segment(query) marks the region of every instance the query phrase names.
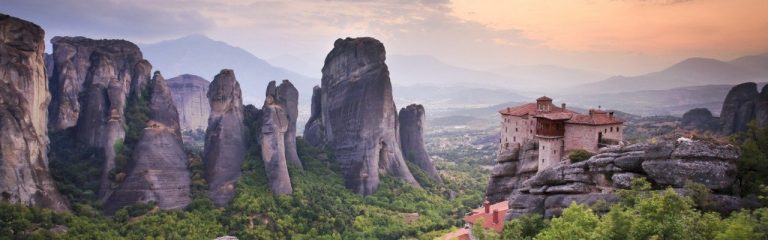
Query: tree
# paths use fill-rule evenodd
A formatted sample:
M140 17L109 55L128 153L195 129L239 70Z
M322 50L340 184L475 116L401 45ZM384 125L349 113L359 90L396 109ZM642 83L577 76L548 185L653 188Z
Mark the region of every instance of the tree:
M563 215L552 219L549 227L545 229L535 237L537 239L545 240L576 239L597 239L596 229L600 220L599 218L588 206L572 202L570 206L563 211Z

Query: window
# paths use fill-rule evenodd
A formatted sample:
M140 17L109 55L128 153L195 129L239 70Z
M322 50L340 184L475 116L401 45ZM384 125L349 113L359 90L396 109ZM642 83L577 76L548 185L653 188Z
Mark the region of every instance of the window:
M553 153L556 154L558 152L555 150L553 150Z
M518 128L515 128L515 132L518 132Z
M542 150L545 150L545 146L542 146Z
M616 131L619 132L619 127L616 127Z
M516 142L516 137L513 136L513 142Z

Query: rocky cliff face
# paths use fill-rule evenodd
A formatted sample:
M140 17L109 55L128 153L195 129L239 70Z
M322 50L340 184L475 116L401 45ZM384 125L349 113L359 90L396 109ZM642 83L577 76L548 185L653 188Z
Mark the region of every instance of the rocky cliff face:
M706 131L715 132L719 131L720 126L720 122L718 118L714 117L708 109L704 108L695 108L685 113L682 117L682 121L681 126L687 129L693 129L702 131Z
M618 200L614 190L630 188L632 179L640 177L647 178L657 190L672 187L681 192L684 185L689 180L703 184L714 191L713 198L715 202L712 210L723 212L730 212L751 203L732 196L721 194L731 188L735 180L736 164L739 154L737 147L730 145L721 145L704 141L678 140L680 141L667 141L655 144L639 144L601 149L598 154L582 162L560 165L542 171L525 180L513 189L508 197L510 208L508 219L531 213L538 213L549 217L559 215L572 201L589 204L602 200L613 202ZM496 176L501 175L516 176L519 170L512 166L517 164L507 164L503 169L497 165L493 172Z
M303 138L306 142L314 146L324 146L326 141L325 136L325 127L323 126L322 113L322 99L321 101L322 93L322 89L318 86L313 87L313 94L311 100L311 110L310 117L305 125Z
M510 149L499 152L497 156L497 163L492 170L490 180L486 192L487 201L496 202L504 201L509 196L523 188L523 183L538 172L538 143L535 141L527 141L515 145Z
M99 194L105 200L112 191L109 173L115 166L114 144L125 137L125 120L124 111L127 98L133 94L138 95L150 79L151 64L142 58L142 53L135 44L122 40L94 40L82 37L54 37L51 41L53 45L53 72L49 79L49 84L52 95L52 100L49 106L49 126L54 132L74 127L71 138L76 140L84 148L102 149L105 157Z
M276 195L288 194L292 193L292 188L286 162L286 151L285 136L288 129L288 115L283 107L276 103L272 95L267 95L264 105L262 109L260 136L261 150L267 176L269 180L272 193ZM269 85L274 87L274 81Z
M45 70L44 53L44 32L38 25L0 13L0 75L0 143L0 199L32 206L50 208L57 212L68 211L68 204L56 189L49 172L46 152L48 148L47 125L47 106L50 100Z
M240 87L232 70L225 69L218 74L211 83L207 94L210 104L211 112L208 122L205 140L204 159L206 163L207 177L209 184L209 195L218 206L225 205L234 197L236 184L241 173L241 166L244 159L246 150L245 127L243 121L244 114Z
M196 75L185 74L167 80L175 105L179 112L179 118L182 130L205 130L207 127L207 123L210 112L210 106L206 97L210 82Z
M280 85L276 85L275 81L270 82L267 88L266 98L271 97L273 104L276 104L281 107L284 112L284 114L288 121L285 123L287 127L284 137L285 149L285 154L287 161L300 168L302 167L302 163L298 156L296 145L296 126L298 114L298 103L299 95L298 91L289 80L283 80ZM265 102L265 108L267 105Z
M348 38L336 40L332 51L327 55L322 72L322 80L320 93L319 116L312 116L313 121L308 123L309 128L305 130L305 135L312 138L311 143L327 146L334 154L344 174L346 187L357 193L366 195L374 193L377 189L380 181L380 173L388 174L406 181L414 185L418 185L405 163L400 146L398 137L397 110L392 98L392 87L390 82L388 69L385 63L385 50L382 43L372 38ZM323 143L315 141L323 138Z
M426 151L423 136L423 134L426 122L426 117L424 108L422 105L412 104L400 110L399 114L400 134L400 141L404 157L408 160L414 163L436 181L443 182L431 159Z
M768 85L765 85L762 89L760 94L758 97L756 105L756 114L755 112L757 122L762 126L768 126Z
M731 134L747 130L747 124L756 118L757 103L760 95L757 91L757 84L751 82L735 85L729 92L724 102L720 117L721 121L722 121L721 132L725 134Z
M187 158L182 146L178 113L166 82L159 72L155 72L154 76L151 82L152 96L150 100L150 120L135 148L126 178L121 182L119 186L105 203L106 212L111 213L122 207L137 203L156 202L160 209L178 209L187 206L190 202L190 173L187 167Z

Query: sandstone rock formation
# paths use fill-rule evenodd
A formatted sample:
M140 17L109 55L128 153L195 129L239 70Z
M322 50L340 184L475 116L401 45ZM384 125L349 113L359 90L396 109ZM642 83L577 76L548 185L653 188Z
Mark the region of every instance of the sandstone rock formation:
M59 212L68 211L68 204L57 190L49 172L47 156L48 143L47 130L47 106L50 100L45 70L44 53L44 30L30 22L6 15L0 14L0 75L0 201L8 201L32 206L49 208Z
M135 44L122 40L94 40L82 37L55 37L50 41L53 45L53 74L48 78L52 99L49 109L49 127L54 132L74 127L73 136L68 137L76 140L84 148L94 148L103 150L105 158L102 173L99 195L104 199L108 198L113 186L108 175L115 165L115 154L113 145L125 136L125 121L124 110L128 96L140 94L150 78L151 64L143 59L141 51Z
M288 115L283 107L276 103L272 95L267 95L262 111L262 121L260 138L262 157L265 167L266 173L270 183L271 192L275 195L280 195L293 193L286 160L286 153L285 136L288 129ZM271 82L269 86L274 87L274 82Z
M497 157L497 163L492 170L490 179L486 191L486 197L488 201L495 202L499 202L504 200L510 195L523 188L523 182L537 173L538 169L538 141L525 141L499 153Z
M282 109L288 121L286 122L287 128L284 136L285 150L285 154L287 161L300 168L302 167L302 163L298 156L296 145L296 126L298 114L298 103L299 95L298 91L289 80L283 80L280 85L276 85L276 81L271 81L267 87L266 98L271 97L273 104L279 105ZM265 108L267 105L265 101Z
M207 123L210 112L210 106L206 97L210 81L195 75L185 74L166 80L171 91L175 105L179 112L179 118L182 130L205 130L207 127Z
M304 135L311 139L309 142L316 145L325 145L333 152L344 175L346 187L357 193L366 195L374 193L377 189L380 181L380 173L392 175L414 185L418 185L404 161L398 138L397 111L392 96L392 88L389 78L389 73L385 60L385 50L382 43L372 38L349 38L336 40L333 48L326 58L322 71L321 90L316 90L315 94L320 93L320 104L314 104L317 96L313 96L313 106L318 105L320 115L314 111Z
M404 157L418 166L432 178L439 182L443 182L431 159L426 151L423 136L426 120L425 111L423 105L412 104L400 110L399 114L400 134L400 141Z
M736 161L739 155L738 148L732 145L721 145L704 141L678 140L680 141L666 141L654 144L647 143L613 147L601 149L598 154L585 161L557 166L541 171L514 187L508 196L510 208L507 218L513 218L530 213L538 213L549 217L559 215L572 201L589 204L602 200L613 202L618 201L615 190L629 187L633 178L644 177L653 184L656 189L671 187L684 193L683 188L687 180L703 184L714 191L713 198L714 203L712 210L727 212L743 207L749 207L751 202L736 197L723 194L734 184L736 171ZM516 176L515 167L499 168L497 163L494 173L498 176L497 169L504 175Z
M705 108L696 108L688 111L682 117L682 121L681 125L685 128L694 130L715 132L719 131L720 125L719 119L713 116L709 110Z
M311 110L310 117L305 125L303 137L306 142L314 146L324 146L326 141L325 136L325 127L323 126L322 113L322 99L321 101L322 93L322 89L318 86L313 87L313 94L311 100Z
M182 146L178 112L174 105L170 90L160 72L156 72L151 82L152 96L150 102L150 119L135 148L126 178L121 182L119 186L105 203L106 212L111 213L122 207L137 203L155 202L162 209L178 209L187 206L190 202L190 174L187 164L187 157Z
M757 84L751 82L735 85L729 92L724 102L720 117L721 121L722 121L721 132L725 134L732 134L746 130L749 122L755 119L756 115L756 110L759 94L757 91Z
M210 103L211 113L209 117L205 140L204 159L206 163L206 178L209 184L209 195L213 200L215 204L221 206L226 204L234 197L236 184L241 174L241 166L245 156L246 148L245 127L243 121L244 116L241 91L233 71L225 68L217 75L211 83L207 95Z

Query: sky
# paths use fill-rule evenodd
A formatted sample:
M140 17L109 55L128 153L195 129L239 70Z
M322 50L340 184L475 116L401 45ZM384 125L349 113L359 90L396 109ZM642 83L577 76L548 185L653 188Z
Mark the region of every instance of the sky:
M158 0L2 0L0 12L35 22L45 29L47 38L60 35L79 35L94 38L120 38L139 43L151 43L199 33L242 48L264 59L291 56L319 66L337 38L364 36L375 37L384 43L389 54L430 55L454 65L481 70L511 65L547 64L581 69L616 75L636 75L658 70L690 57L706 57L724 60L768 52L768 0L452 0L280 0L276 1Z

